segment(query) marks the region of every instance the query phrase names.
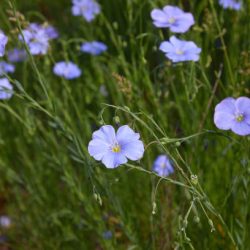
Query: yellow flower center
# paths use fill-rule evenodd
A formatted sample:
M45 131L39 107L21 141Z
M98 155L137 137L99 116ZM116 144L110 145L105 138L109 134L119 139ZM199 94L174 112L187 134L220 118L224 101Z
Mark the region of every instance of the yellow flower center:
M172 24L176 21L175 18L172 17L168 19L168 21L171 25Z
M236 121L239 122L240 122L244 120L244 115L242 114L236 116Z
M119 153L121 150L120 146L118 145L120 144L115 144L112 148L112 152L117 153Z
M185 53L181 50L181 49L177 49L176 52L176 54L181 55Z

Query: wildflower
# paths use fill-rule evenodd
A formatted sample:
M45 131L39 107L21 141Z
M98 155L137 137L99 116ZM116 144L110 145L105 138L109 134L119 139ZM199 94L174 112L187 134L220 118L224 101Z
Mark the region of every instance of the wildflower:
M98 3L96 1L92 0L74 0L72 1L73 5L72 10L72 14L75 16L83 16L87 22L91 22L95 17L96 15L100 13L100 7Z
M1 215L0 218L0 227L5 228L9 228L11 225L12 224L11 221L10 217L9 217L6 215Z
M113 235L111 231L109 230L104 232L103 233L103 238L107 240L111 239Z
M81 69L75 64L69 61L69 62L62 61L57 63L56 63L53 69L54 74L55 74L69 80L76 78L78 78L81 74Z
M184 33L195 23L193 15L191 13L187 13L180 9L180 8L173 6L168 5L163 8L163 10L159 9L155 9L151 11L151 16L153 20L154 25L159 28L169 28L172 32L179 33Z
M13 93L13 86L12 86L7 78L0 78L0 99L10 99L12 97Z
M170 159L165 155L159 155L154 162L152 167L153 171L157 173L159 175L163 177L165 177L173 173L174 171L174 170L171 163Z
M230 8L228 9L240 10L242 6L242 3L238 1L234 0L219 0L219 4L225 9Z
M159 48L159 49L165 53L166 57L173 61L173 62L192 61L198 61L201 50L194 42L190 41L186 41L177 39L175 36L170 36L170 41L166 41L162 42Z
M102 84L99 89L100 92L102 96L107 97L109 94L107 89L105 85Z
M139 133L135 133L128 125L121 126L116 133L114 129L111 125L104 125L98 130L94 132L92 136L92 140L89 142L88 149L89 154L96 160L101 161L108 168L115 168L122 164L125 164L129 159L134 161L138 160L142 158L144 152L144 148L143 144L141 140L139 140L140 136Z
M13 73L15 70L15 66L11 64L9 64L4 61L0 61L0 76L4 76L2 75L9 73Z
M23 30L23 37L19 34L19 38L22 42L24 36L24 41L28 46L32 55L37 55L41 54L43 55L47 53L49 46L49 40L54 39L58 37L58 33L56 29L53 27L49 25L42 25L35 23L31 23L28 27L27 29Z
M4 35L4 33L0 31L0 57L4 56L5 51L5 47L8 41L8 37Z
M246 97L240 97L236 99L232 98L233 97L228 97L215 106L215 111L214 118L214 122L217 128L224 130L231 130L235 133L242 136L249 135L250 133L250 98Z
M24 37L24 42L28 45L30 52L33 55L37 55L42 54L42 55L46 54L49 46L49 39L44 29L36 28L34 28L34 24L33 26L31 26L27 29L23 30L23 38L20 34L19 37L19 38L22 42Z
M83 43L81 47L81 51L94 55L98 55L106 51L107 50L107 46L103 43L98 41L95 41L91 42L87 42Z
M14 63L18 62L22 62L22 61L26 60L27 56L27 54L25 50L23 49L14 48L13 50L9 50L7 54L8 60L10 62Z

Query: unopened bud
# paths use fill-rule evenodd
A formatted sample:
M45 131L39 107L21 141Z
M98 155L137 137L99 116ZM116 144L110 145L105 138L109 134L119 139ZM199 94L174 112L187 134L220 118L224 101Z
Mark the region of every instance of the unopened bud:
M117 116L116 115L113 119L115 124L120 124L120 118Z
M208 222L211 228L211 232L215 231L214 225L212 220L210 219L209 218Z
M197 175L191 175L191 182L195 185L199 184L198 183L198 179Z
M194 222L198 224L199 222L200 224L200 218L197 216L194 217Z
M153 206L152 213L154 216L156 214L156 210L157 206L155 202L153 202Z

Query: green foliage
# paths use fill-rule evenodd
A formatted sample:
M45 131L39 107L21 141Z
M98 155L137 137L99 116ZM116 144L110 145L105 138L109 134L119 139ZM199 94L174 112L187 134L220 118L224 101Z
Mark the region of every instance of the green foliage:
M9 37L8 49L21 45L16 34L29 22L48 22L59 29L60 39L51 43L51 48L46 56L29 57L28 61L17 64L17 70L11 80L15 89L15 96L8 101L0 101L0 151L0 191L5 200L5 211L13 220L12 226L7 232L11 248L23 250L66 249L249 249L249 220L250 202L249 186L250 178L249 137L239 137L230 132L217 131L213 123L214 106L225 97L249 96L250 10L246 0L244 9L240 12L224 10L213 0L172 1L160 0L99 0L103 12L91 23L87 23L80 17L71 16L71 0L29 0L12 2L7 0L0 11L1 27ZM147 150L141 162L130 163L113 170L107 169L88 155L87 146L93 131L104 123L118 126L114 118L118 116L121 124L128 124L140 133ZM158 50L159 43L170 36L170 32L154 28L150 16L151 8L168 4L177 5L195 14L196 24L189 32L179 37L194 41L203 49L199 63L187 63L172 65ZM63 80L52 73L54 62L68 59L73 61L82 67L83 74L80 78L72 81ZM174 163L175 173L167 178L161 178L150 171L156 155L163 153L170 155ZM100 40L108 44L108 52L98 57L86 56L79 51L81 41ZM99 89L104 86L109 94L105 97ZM112 232L111 240L103 237L108 230ZM25 19L20 18L19 12L24 15Z

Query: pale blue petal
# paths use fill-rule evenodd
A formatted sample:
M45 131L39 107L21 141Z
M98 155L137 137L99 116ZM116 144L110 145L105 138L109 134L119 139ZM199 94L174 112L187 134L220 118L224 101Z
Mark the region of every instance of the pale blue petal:
M239 135L244 136L249 135L250 133L250 125L245 122L239 122L235 121L231 128L233 132Z
M170 30L173 32L178 33L184 33L189 30L189 29L194 23L194 19L192 15L188 13L187 14L183 14L181 17L177 18L175 22L170 26Z
M7 78L0 78L0 99L8 99L12 97L13 93L13 87Z
M163 22L163 23L167 21L167 19L166 15L162 10L158 9L155 9L151 11L151 18L155 21L159 22L159 23Z
M185 45L184 41L183 41L179 39L174 36L171 36L169 40L170 40L171 44L176 48L182 48L183 46L184 43Z
M161 43L159 49L164 52L166 53L171 52L175 49L174 48L173 45L169 42L167 41L165 41Z
M112 144L116 141L116 136L114 128L110 125L105 125L103 126L98 130L93 133L93 139L98 139L102 140L107 143Z
M88 149L89 154L97 160L101 160L108 152L109 154L110 148L109 143L108 145L105 141L98 139L94 139L89 142Z
M79 7L75 6L73 6L72 9L72 13L74 16L78 16L81 15L81 11Z
M200 56L196 54L190 53L188 53L184 55L183 60L184 61L194 61L195 62L199 60Z
M154 21L153 23L155 27L156 26L158 28L166 28L170 26L169 23L165 22Z
M250 117L250 98L246 97L240 97L236 100L235 105L238 112L243 114L245 115L249 115Z
M111 152L106 153L102 159L102 163L108 168L115 168L122 164L125 164L127 161L126 157L121 153L116 153L109 151Z
M184 11L179 8L175 6L167 5L169 6L165 6L163 9L164 12L169 16L173 16L173 17L181 15L185 14L184 13Z
M229 113L217 111L216 113L215 111L214 118L214 122L217 128L224 130L228 130L232 128L233 124L234 124L235 116Z
M128 159L133 160L137 160L141 159L144 153L144 147L142 141L138 140L136 141L135 141L128 143L124 145L122 145L122 152Z
M139 134L134 132L128 125L120 126L116 134L116 138L120 146L122 146L130 142L138 140L140 136Z
M229 97L225 99L218 104L217 104L215 108L215 112L230 113L228 114L235 115L236 111L235 103L235 99L231 97Z

